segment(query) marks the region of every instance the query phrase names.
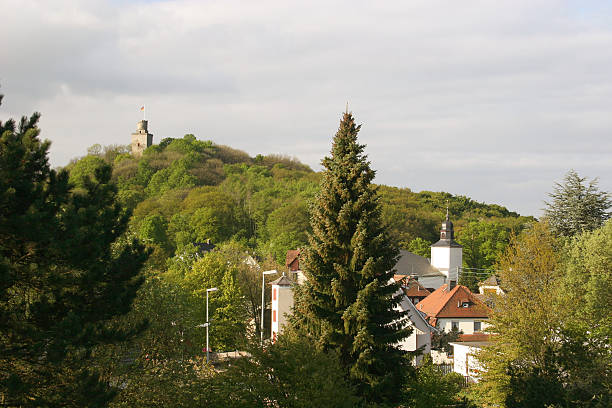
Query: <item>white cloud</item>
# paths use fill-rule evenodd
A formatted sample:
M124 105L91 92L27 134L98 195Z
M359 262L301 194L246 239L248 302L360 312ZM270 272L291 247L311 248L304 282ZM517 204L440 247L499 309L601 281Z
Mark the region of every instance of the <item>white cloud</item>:
M504 205L528 214L538 211L547 190L571 167L588 176L601 176L601 187L612 191L612 145L610 141L612 84L608 71L612 63L612 8L604 2L525 1L469 2L444 1L372 2L201 1L109 2L100 0L39 2L0 0L0 7L8 17L0 27L0 82L5 98L0 117L16 116L40 109L44 136L52 140L52 162L61 166L93 144L127 143L139 116L138 107L145 103L156 139L189 133L256 153L284 153L297 156L315 168L326 153L346 101L364 125L361 136L381 182L419 189L445 190Z

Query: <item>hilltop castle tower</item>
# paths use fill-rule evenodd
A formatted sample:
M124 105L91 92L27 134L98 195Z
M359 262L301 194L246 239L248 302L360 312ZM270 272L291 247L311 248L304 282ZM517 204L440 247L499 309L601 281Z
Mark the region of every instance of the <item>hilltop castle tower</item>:
M152 145L153 134L148 133L148 120L142 120L138 122L136 132L132 133L131 144L132 155L136 157L142 156L144 150L148 147Z

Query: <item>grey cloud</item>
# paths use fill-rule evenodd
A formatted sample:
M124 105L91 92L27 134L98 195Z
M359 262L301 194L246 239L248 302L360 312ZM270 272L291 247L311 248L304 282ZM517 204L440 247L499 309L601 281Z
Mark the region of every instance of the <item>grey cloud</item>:
M361 134L380 182L419 189L444 190L504 205L521 212L536 213L555 180L559 180L571 166L591 177L600 175L602 188L612 189L612 145L610 141L612 85L608 70L612 63L612 9L603 2L585 3L556 1L440 2L422 1L400 2L209 2L189 1L125 2L85 1L32 2L0 0L0 8L14 15L0 27L0 84L6 96L0 117L43 111L43 134L52 140L52 161L60 166L92 144L127 143L139 114L137 108L145 103L156 139L190 133L255 153L282 153L294 155L316 168L328 150L346 101L364 126Z

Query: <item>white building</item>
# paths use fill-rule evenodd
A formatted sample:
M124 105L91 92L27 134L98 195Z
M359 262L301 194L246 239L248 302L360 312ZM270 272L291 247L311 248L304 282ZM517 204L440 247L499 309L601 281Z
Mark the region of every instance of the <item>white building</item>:
M400 250L400 257L395 267L396 274L409 276L417 279L420 284L432 292L445 284L449 284L451 280L457 283L459 270L462 266L462 246L454 240L454 227L449 218L449 214L447 209L446 218L441 227L440 234L440 240L431 246L431 260L405 250Z
M283 326L287 325L288 317L292 313L293 302L293 288L294 282L283 273L281 277L270 283L272 288L271 307L271 336L272 342L275 342L278 334L282 332Z
M469 382L478 382L483 369L477 357L482 347L483 347L491 343L487 341L474 341L470 342L454 342L450 343L453 347L454 362L453 363L453 371L465 377L467 377Z

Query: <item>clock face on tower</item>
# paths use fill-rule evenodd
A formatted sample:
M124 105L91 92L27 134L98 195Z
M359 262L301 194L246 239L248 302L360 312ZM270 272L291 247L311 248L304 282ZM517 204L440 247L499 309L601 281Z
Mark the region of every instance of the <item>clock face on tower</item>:
M442 239L446 238L446 232L441 232L441 238L444 238Z

